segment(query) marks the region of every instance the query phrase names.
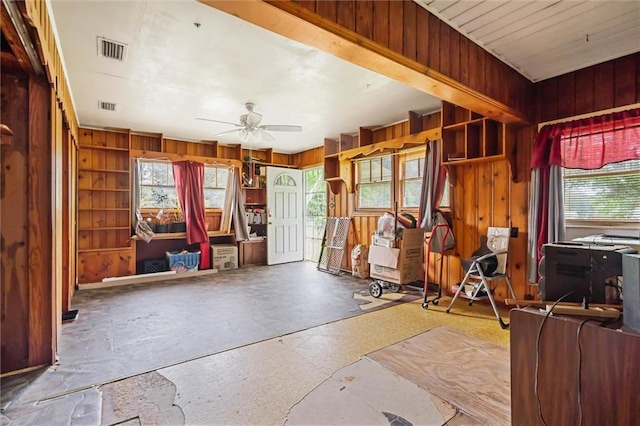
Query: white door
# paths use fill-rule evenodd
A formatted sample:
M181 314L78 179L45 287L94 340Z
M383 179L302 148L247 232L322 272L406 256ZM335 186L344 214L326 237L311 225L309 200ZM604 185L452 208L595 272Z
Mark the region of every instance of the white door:
M269 265L303 260L303 174L301 170L272 167L267 167L267 261Z

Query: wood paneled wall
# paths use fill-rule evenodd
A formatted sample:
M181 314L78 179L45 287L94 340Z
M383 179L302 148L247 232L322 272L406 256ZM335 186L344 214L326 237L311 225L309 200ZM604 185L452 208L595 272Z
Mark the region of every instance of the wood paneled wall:
M445 255L442 264L442 283L440 279L440 255L430 255L429 281L442 284L445 294L464 277L460 259L471 257L471 253L479 247L481 235L486 235L488 227L518 227L518 237L510 239L508 267L514 288L519 298L533 291L526 283L526 267L528 200L528 171L530 160L531 144L535 134L532 126L526 126L513 132L517 151L518 175L513 179L511 168L507 160L453 166L449 168L451 182L450 193L453 208L446 214L451 221L456 242L456 248ZM380 212L370 214L355 211L356 194L347 192L346 185L342 184L338 195L328 191L328 216L349 216L353 218L348 239L346 253L349 253L355 244L370 244L370 237L375 232ZM374 140L378 142L406 135L409 131L408 124L403 122L374 131ZM506 299L505 286L499 286L496 291L496 297L500 300ZM351 267L350 256L345 256L342 267L348 271ZM400 187L396 186L396 198L399 197ZM412 214L416 214L415 210L408 210ZM439 114L434 115L439 119Z
M58 273L58 267L53 263L52 212L52 146L48 116L51 103L51 89L45 80L22 73L12 73L3 69L1 77L1 103L0 120L14 132L11 143L2 145L1 162L2 172L0 202L2 249L0 258L2 263L1 298L1 372L5 372L52 363L56 347L56 326L59 313L55 308L59 302L55 297L60 287L60 280L55 279L54 272Z
M446 76L478 93L487 96L532 118L534 97L533 84L526 78L411 0L382 0L370 1L348 0L326 0L306 1L292 0L297 4L320 16L345 28L394 52ZM271 3L278 7L287 2L275 1ZM456 99L442 99L465 106Z
M538 122L543 122L585 114L633 104L640 103L640 52L639 52L536 83L537 105L537 114Z

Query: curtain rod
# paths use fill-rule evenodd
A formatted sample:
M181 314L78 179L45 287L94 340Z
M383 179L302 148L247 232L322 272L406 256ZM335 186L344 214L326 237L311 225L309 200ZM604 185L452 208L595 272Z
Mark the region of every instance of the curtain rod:
M234 168L235 166L226 162L214 160L200 161L196 160L182 159L176 160L172 160L168 157L150 157L143 156L139 157L135 157L132 159L141 159L154 161L161 162L168 162L172 163L176 161L182 161L201 162L204 164L210 164L208 165L215 164L225 166L229 168Z
M636 103L629 105L607 109L575 116L562 118L560 119L543 122L538 124L538 132L543 126L548 125L555 124L573 121L588 118L594 117L607 114L640 108L640 103Z

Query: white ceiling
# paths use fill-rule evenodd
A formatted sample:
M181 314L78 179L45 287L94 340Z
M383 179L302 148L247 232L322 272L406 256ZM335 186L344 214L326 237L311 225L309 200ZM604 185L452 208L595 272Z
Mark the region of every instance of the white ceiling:
M256 103L255 111L263 115L262 124L303 126L302 133L268 132L277 139L271 144L276 152L294 153L322 145L325 137L338 137L340 133L358 132L359 126L382 125L407 119L408 111L433 112L441 107L438 99L377 74L280 36L194 1L131 1L127 2L53 1L53 10L79 121L84 126L129 128L134 130L162 133L168 138L199 140L217 140L222 144L241 143L236 136L213 136L218 133L233 130L233 126L195 120L199 117L238 123L248 101ZM127 60L124 64L97 56L97 36L128 44ZM115 113L98 109L98 100L117 103ZM253 143L252 148L266 148L266 143Z
M460 0L417 0L415 1L459 31L534 82L542 80L636 52L640 50L640 1L636 0L559 0L552 1L546 0L490 0L482 1Z
M237 123L246 102L255 102L255 111L263 115L262 124L304 126L301 133L269 132L277 138L273 144L253 143L254 148L273 147L276 152L294 153L322 145L324 138L357 132L359 126L384 125L406 119L408 111L432 112L439 108L439 100L402 84L319 51L272 33L192 0L156 1L71 1L51 0L54 16L79 122L82 126L130 128L134 130L161 133L168 138L195 140L217 140L223 144L241 143L236 136L213 136L234 126L195 120L199 117ZM415 0L534 81L557 75L640 50L640 1L503 1L497 0L475 1ZM128 55L124 64L97 56L97 36L128 44ZM115 113L98 109L99 100L117 103Z

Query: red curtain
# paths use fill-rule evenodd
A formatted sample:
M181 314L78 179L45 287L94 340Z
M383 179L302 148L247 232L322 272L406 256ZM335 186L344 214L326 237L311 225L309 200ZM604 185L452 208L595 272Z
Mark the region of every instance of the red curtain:
M188 244L193 244L200 243L200 269L209 269L210 265L210 253L209 240L205 223L204 190L203 191L204 171L204 164L191 161L181 161L177 162L173 162L173 170L178 199L182 210L184 219L186 223L186 239Z
M561 166L567 168L590 169L598 169L607 164L634 159L640 159L640 108L561 123L544 126L537 135L535 140L531 168L543 168L550 164Z

